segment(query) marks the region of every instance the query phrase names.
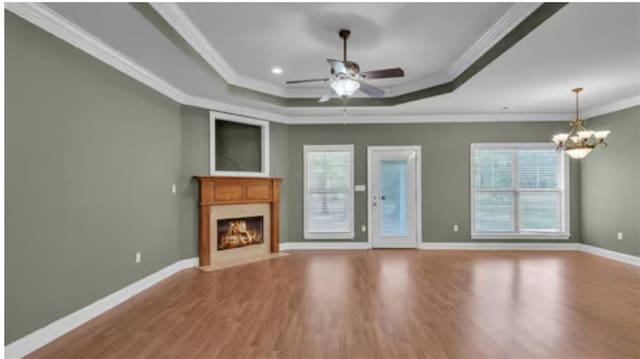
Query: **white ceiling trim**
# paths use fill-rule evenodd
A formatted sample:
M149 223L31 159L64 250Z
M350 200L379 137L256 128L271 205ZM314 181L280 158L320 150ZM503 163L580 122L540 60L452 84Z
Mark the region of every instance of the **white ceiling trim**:
M460 123L483 122L562 122L571 120L572 113L486 113L481 114L435 114L413 115L388 115L342 116L338 115L334 116L298 116L291 118L289 124L372 124L427 123Z
M5 3L6 9L59 38L146 85L180 104L192 106L259 119L288 124L331 124L352 123L364 124L381 123L411 123L514 122L537 121L566 121L572 119L573 113L524 113L434 114L392 115L358 115L352 116L328 115L302 116L281 114L190 95L177 88L145 68L44 5L39 3ZM584 113L586 118L601 115L640 104L640 95L618 101L606 105L588 109Z
M5 3L6 9L48 32L120 71L173 100L181 104L202 107L220 111L240 114L276 122L286 122L288 117L273 113L256 110L223 102L191 96L151 72L144 67L68 20L53 10L40 3Z
M588 119L593 117L598 116L636 106L640 105L640 94L626 99L615 101L611 103L601 106L591 108L583 112L583 118Z
M151 5L207 62L217 72L230 84L282 97L317 97L319 92L325 90L325 87L318 87L299 89L285 88L239 74L225 61L223 57L206 38L188 16L176 3L151 3ZM406 84L394 86L384 87L388 95L398 95L445 83L453 80L493 46L541 5L541 3L517 3L511 7L479 38L455 61L446 69L437 73L414 80Z
M183 92L157 76L100 40L41 3L5 3L5 7L10 11L59 38L65 41L135 79L165 95L175 101L179 102L186 96Z
M464 71L489 50L500 40L518 25L539 7L542 3L517 3L506 11L500 19L494 24L479 38L456 60L445 70L435 75L424 77L403 85L394 86L389 90L395 95L402 94L418 90L427 87L449 82L453 80Z
M230 84L282 97L286 96L286 90L278 86L238 74L224 59L224 58L209 42L197 27L181 9L177 3L149 3L174 29L179 35L183 37L196 52L202 56L212 68Z

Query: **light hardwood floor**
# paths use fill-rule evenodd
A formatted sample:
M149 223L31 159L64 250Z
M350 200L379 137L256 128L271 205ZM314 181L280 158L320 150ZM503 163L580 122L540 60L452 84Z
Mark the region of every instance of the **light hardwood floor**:
M184 271L168 279L32 354L33 358L237 358L398 358L402 357L461 358L640 358L640 272L638 268L579 252L541 252L374 250L370 251L316 251L296 252L290 256L207 273L195 269Z

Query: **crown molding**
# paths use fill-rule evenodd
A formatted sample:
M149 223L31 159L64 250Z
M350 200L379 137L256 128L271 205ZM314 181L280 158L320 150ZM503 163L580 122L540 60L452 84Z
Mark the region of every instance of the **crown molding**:
M281 97L317 97L326 88L314 87L293 90L289 88L279 86L238 74L224 59L220 52L212 45L188 16L176 3L151 3L151 5L188 44L206 60L209 65L225 79L229 84ZM384 87L387 95L400 95L425 88L443 84L451 81L468 68L481 56L491 49L494 45L538 8L542 3L516 3L507 10L503 15L454 62L448 68L431 75L423 77L402 85Z
M240 114L250 117L263 119L275 122L287 122L288 118L272 112L262 111L218 101L192 96L185 93L102 41L41 3L6 3L5 8L18 16L50 33L55 36L129 76L180 104L215 109L219 111Z
M583 112L583 117L586 119L614 112L628 108L640 105L640 94L632 97L616 101L611 103L596 107L591 108Z
M494 24L466 51L446 70L452 79L459 75L470 66L479 58L490 49L501 39L510 32L536 10L543 3L517 3L506 11L500 19Z
M156 12L168 22L174 29L194 50L200 54L215 71L222 76L227 83L257 91L283 97L288 93L285 88L239 74L226 62L220 52L216 50L183 10L182 10L177 3L157 2L150 4Z
M296 125L309 124L376 124L441 123L504 122L564 122L572 119L572 113L478 113L476 114L435 114L413 115L370 115L342 116L338 115L330 116L296 116L290 118L288 124Z
M183 92L154 74L97 38L41 3L13 3L5 3L5 8L13 13L96 58L105 63L128 75L177 102L181 102L187 96Z
M78 26L44 5L39 3L6 3L5 8L20 17L120 71L178 103L252 118L287 124L342 124L429 123L498 122L522 122L529 121L542 122L565 121L572 119L573 114L567 113L488 113L466 114L446 114L374 115L379 110L374 107L370 108L372 114L350 115L345 116L320 114L316 115L289 115L272 111L255 109L248 105L239 105L190 95L177 88ZM640 96L636 96L584 111L585 118L596 116L634 106L640 105ZM309 108L309 111L317 112L319 108ZM364 112L367 108L362 107L358 109Z
M398 95L449 82L453 80L469 67L484 54L488 51L500 40L536 10L542 3L517 3L509 8L498 20L461 55L446 69L436 74L421 78L415 80L405 84L392 87L388 91L394 95Z

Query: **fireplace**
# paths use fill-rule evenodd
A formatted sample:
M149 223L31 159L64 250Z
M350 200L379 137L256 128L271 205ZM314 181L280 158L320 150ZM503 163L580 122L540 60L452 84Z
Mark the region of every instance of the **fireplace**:
M216 270L230 266L286 255L279 252L279 230L280 178L260 177L239 177L197 176L200 185L199 198L199 264L203 271Z
M263 226L263 216L255 216L253 217L249 217L222 219L217 220L217 247L218 251L244 247L263 243L264 239Z

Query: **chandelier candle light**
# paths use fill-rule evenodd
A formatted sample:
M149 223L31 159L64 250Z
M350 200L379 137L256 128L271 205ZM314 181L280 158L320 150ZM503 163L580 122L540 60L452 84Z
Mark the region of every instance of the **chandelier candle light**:
M585 157L598 145L607 145L605 139L611 131L594 131L586 130L584 126L584 120L580 119L579 114L579 93L584 89L580 88L575 88L571 90L576 94L576 119L570 123L571 129L569 133L563 133L554 135L552 140L557 146L557 150L562 150L569 156L576 159L581 159Z

